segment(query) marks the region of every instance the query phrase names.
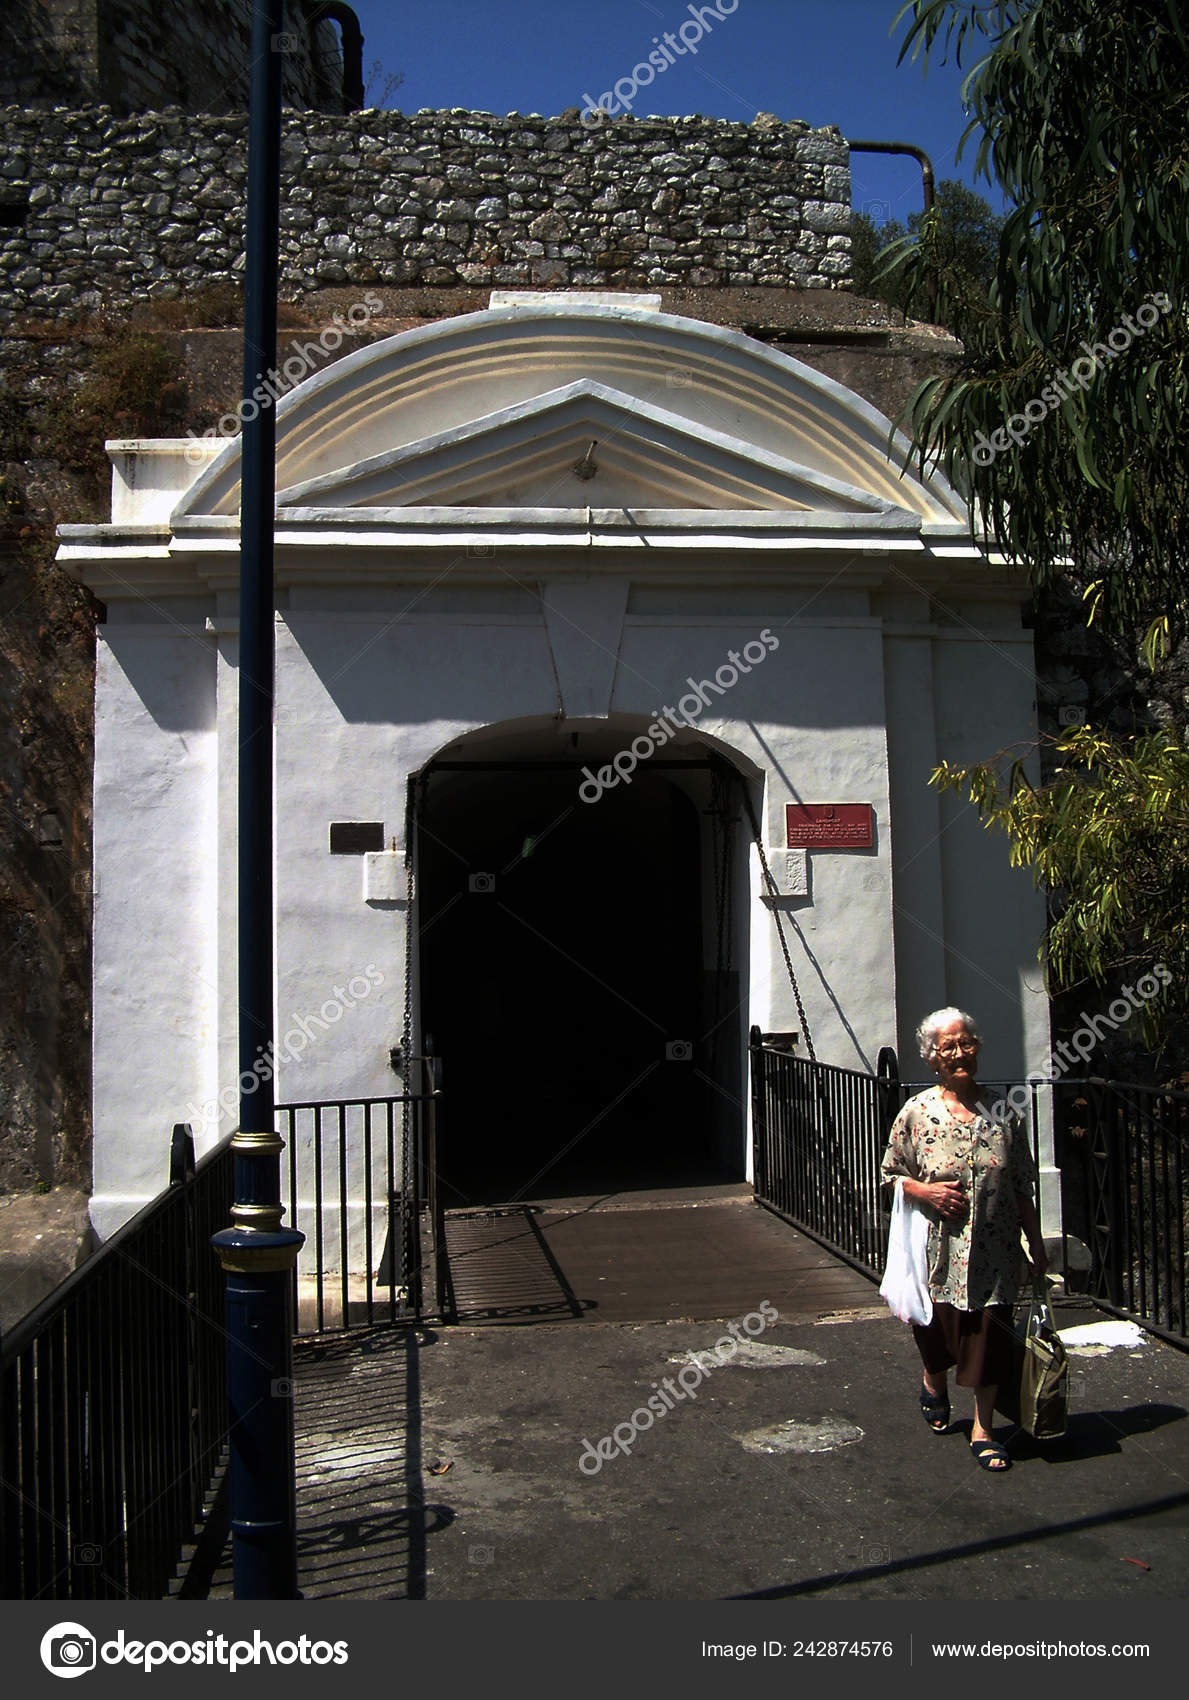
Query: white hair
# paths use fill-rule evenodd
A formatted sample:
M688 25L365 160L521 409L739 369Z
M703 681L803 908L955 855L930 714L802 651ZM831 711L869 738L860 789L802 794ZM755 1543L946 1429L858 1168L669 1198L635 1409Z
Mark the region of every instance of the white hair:
M973 1018L966 1012L954 1006L946 1006L931 1013L922 1020L916 1031L916 1039L921 1057L926 1063L931 1063L936 1053L936 1040L940 1031L956 1022L961 1022L972 1038L981 1043L981 1035Z

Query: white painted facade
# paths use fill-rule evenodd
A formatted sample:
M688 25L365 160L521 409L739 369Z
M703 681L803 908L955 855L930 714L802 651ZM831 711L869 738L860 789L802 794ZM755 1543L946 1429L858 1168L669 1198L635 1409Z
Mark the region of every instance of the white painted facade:
M419 884L420 964L436 963L439 1005L468 997L491 1097L526 1088L533 1052L573 1048L549 1090L599 1105L598 1052L613 1039L603 1006L525 1012L513 949L492 949L479 903L502 904L508 934L605 984L622 915L631 982L614 991L664 1039L707 1046L708 991L673 1014L648 1005L649 915L663 956L687 936L714 991L716 1040L735 1060L713 1066L717 1156L740 1176L749 1170L745 1035L800 1028L744 810L716 825L707 767L674 768L719 753L744 780L761 821L813 1041L820 1059L870 1071L882 1044L897 1044L904 1075L919 1076L911 1034L923 1012L951 1001L974 1011L984 1031L986 1076L1017 1078L1047 1054L1047 1009L1035 960L1043 902L975 817L926 783L937 761L975 759L1029 734L1035 722L1031 634L1021 626L1022 581L971 547L959 499L939 477L921 481L888 456L889 422L852 392L739 333L659 313L654 302L557 296L501 304L368 346L298 386L278 407L276 826L278 1096L301 1101L397 1092L388 1053L401 1040L406 954L406 810L411 776L436 771L425 851L449 911L436 936L459 959L443 968ZM104 600L96 697L94 1224L105 1235L160 1188L169 1126L187 1118L207 1146L232 1128L236 1063L235 920L238 443L115 443L112 525L63 528L61 559ZM876 826L871 850L787 852L786 802L869 802ZM586 802L577 787L637 740L654 747L625 782ZM338 821L382 824L383 850L332 855L328 827ZM556 935L532 906L535 865L560 897ZM563 830L575 836L572 882L545 858ZM476 867L505 828L522 851L497 868ZM664 739L657 716L684 696L691 725ZM737 680L702 692L706 707L689 708L690 687L727 667ZM593 917L589 965L571 928L585 910ZM1057 1220L1052 1167L1045 1188L1046 1227ZM471 1066L456 1035L446 1074ZM476 871L492 874L494 892L471 888ZM714 888L724 845L735 859ZM491 763L465 773L430 763Z

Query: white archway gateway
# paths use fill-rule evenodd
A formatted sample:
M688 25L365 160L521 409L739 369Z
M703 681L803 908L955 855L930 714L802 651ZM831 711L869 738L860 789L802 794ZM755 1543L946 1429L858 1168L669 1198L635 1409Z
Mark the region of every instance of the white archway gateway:
M441 1116L440 1187L450 1205L740 1180L748 1169L746 1042L750 891L745 785L761 797L762 777L748 761L737 766L714 742L686 729L660 746L646 716L611 715L604 719L552 719L487 727L450 742L416 777L410 833L416 869L415 964L421 1026L450 1083Z
M740 333L658 312L656 298L559 296L493 299L492 309L408 332L350 355L300 385L278 405L276 827L279 1089L287 1099L366 1097L394 1091L389 1052L402 1033L406 949L406 809L410 779L454 758L487 762L473 786L469 842L492 854L521 808L533 841L567 770L569 847L540 878L574 910L600 914L597 974L617 949L599 867L630 883L630 929L663 902L663 857L698 856L697 880L676 871L698 929L688 972L725 971L715 923L707 922L707 796L671 767L716 749L748 779L794 936L795 965L819 1057L865 1068L887 1042L911 1058L911 1030L924 1010L953 1001L978 1013L990 1074L1013 1077L1044 1058L1048 1017L1034 965L1042 902L972 817L926 783L939 759L971 760L1028 734L1034 723L1032 639L1021 623L1024 583L971 546L960 500L942 479L905 473L886 418L850 390ZM239 441L116 442L112 524L63 528L60 558L104 600L96 701L95 1220L104 1234L160 1188L163 1130L189 1118L207 1143L234 1125L236 657ZM728 915L739 1002L732 1031L795 1029L799 1023L746 829ZM464 927L450 935L451 1022L505 985ZM531 1091L531 1036L513 998L503 1000L507 1063L492 1092ZM648 964L624 933L625 1006L646 1003ZM500 789L496 767L516 759L538 771ZM788 805L813 848L790 847ZM521 844L516 879L533 868Z

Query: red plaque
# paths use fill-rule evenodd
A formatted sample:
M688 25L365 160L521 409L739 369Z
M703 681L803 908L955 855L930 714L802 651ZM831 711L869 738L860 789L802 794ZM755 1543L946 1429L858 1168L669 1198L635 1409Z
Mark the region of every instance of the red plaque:
M869 803L791 803L786 805L787 847L821 850L844 849L866 849L873 847L873 810Z

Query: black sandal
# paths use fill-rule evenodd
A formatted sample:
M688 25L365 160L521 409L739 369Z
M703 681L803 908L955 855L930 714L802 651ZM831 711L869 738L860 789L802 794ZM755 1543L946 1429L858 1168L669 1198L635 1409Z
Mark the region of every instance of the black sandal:
M991 1440L978 1440L970 1443L972 1454L979 1467L993 1474L1004 1474L1011 1468L1011 1460L1004 1446Z
M919 1401L922 1413L929 1428L936 1434L944 1434L949 1426L951 1411L948 1393L934 1393L922 1384Z

